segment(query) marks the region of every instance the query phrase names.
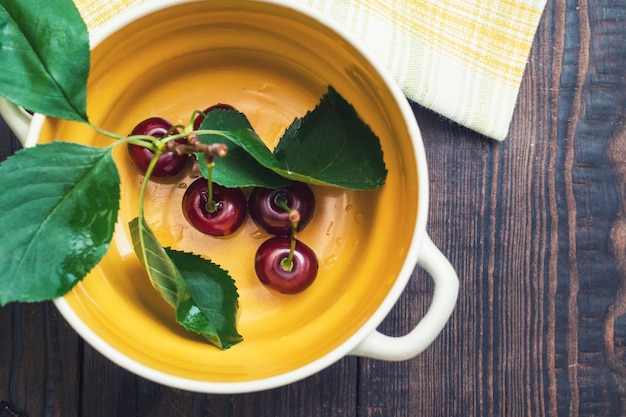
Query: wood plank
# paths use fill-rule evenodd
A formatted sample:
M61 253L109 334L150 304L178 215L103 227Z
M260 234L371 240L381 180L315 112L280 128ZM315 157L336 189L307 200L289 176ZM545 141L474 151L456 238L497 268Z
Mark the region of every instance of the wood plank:
M174 416L201 416L205 417L240 416L277 416L304 415L314 417L334 416L341 417L354 417L356 401L356 358L347 358L315 375L285 387L254 393L226 395L194 393L163 386L136 376L112 363L90 347L86 345L83 370L85 382L81 388L82 396L81 415L93 417Z
M31 304L13 304L0 308L0 329L11 329L9 334L3 334L3 342L0 348L0 399L6 402L12 410L32 416L49 416L70 417L78 415L78 406L80 399L79 383L80 345L77 335L68 327L50 302Z

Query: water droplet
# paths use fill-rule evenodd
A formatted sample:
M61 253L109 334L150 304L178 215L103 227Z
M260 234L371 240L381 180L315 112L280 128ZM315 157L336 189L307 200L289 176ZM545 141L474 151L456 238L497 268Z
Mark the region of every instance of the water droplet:
M366 213L362 211L359 211L355 212L354 218L357 224L362 225L365 223Z
M189 187L188 186L187 183L182 182L177 185L177 188L181 189L185 189Z
M257 230L253 232L249 235L254 239L261 239L265 237L266 235L265 233L259 230Z
M332 256L328 256L324 261L324 264L328 266L329 266L335 263L338 259L339 258L335 255L330 255Z
M353 205L351 204L350 204L346 206L345 209L347 211L351 211L353 209Z
M329 236L332 228L334 224L334 221L331 221L328 226L326 230L326 236Z
M264 84L260 86L257 90L257 92L262 93L271 90L272 86L272 84L268 82L265 82Z
M340 246L343 244L343 238L339 237L337 237L336 239L336 243L339 247Z

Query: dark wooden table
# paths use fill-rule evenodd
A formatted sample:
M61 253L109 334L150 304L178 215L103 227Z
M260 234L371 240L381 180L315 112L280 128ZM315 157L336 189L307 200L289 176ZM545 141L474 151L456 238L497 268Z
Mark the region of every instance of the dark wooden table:
M50 303L0 307L0 416L59 417L202 416L308 417L531 416L626 416L626 1L569 2L557 0L548 3L529 59L509 137L501 144L446 121L425 109L413 106L423 133L430 171L431 203L428 229L432 238L456 268L461 282L459 303L447 327L431 347L413 360L397 363L349 357L308 379L270 391L238 395L209 395L179 391L142 379L112 364L79 338ZM382 327L389 334L400 334L413 327L423 306L426 278L419 271ZM0 154L3 160L17 146L6 126L0 122Z

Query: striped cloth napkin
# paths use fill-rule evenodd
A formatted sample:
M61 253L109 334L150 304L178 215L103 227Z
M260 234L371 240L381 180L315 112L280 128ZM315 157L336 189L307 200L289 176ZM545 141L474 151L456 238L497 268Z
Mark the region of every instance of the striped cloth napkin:
M337 21L363 43L370 52L392 75L408 98L458 123L493 139L504 140L507 135L529 53L546 0L290 0L304 3ZM92 30L129 6L151 0L74 0L88 27Z

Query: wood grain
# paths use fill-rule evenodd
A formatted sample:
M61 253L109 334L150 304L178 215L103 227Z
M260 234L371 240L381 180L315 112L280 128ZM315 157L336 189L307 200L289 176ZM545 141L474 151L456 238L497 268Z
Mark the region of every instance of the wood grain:
M465 417L501 416L505 417L626 416L626 3L606 0L569 2L558 0L548 2L531 51L508 139L500 144L456 125L415 104L414 113L422 129L429 166L430 202L428 234L457 269L461 285L457 309L439 338L423 353L412 360L398 363L348 357L316 375L286 387L240 395L210 395L186 392L155 384L119 368L83 342L64 321L51 303L0 307L0 403L0 417L105 417L237 416L386 417ZM397 336L412 329L428 307L432 294L432 281L418 268L400 299L379 330ZM0 157L10 155L18 145L0 121Z

